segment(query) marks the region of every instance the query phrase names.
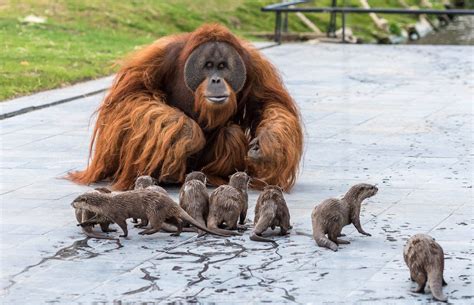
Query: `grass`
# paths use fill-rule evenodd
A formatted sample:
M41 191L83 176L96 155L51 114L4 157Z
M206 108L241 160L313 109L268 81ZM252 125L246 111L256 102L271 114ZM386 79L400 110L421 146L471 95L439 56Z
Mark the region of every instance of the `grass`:
M230 1L212 0L200 1L190 0L168 1L150 1L78 0L64 1L24 0L22 1L10 1L2 5L0 1L0 81L0 100L30 93L41 90L65 86L78 81L95 78L112 73L117 69L115 64L117 60L138 47L147 44L164 35L186 31L191 31L205 22L222 22L241 35L254 31L271 30L273 26L273 15L260 13L260 7L273 1L234 0ZM48 22L42 24L22 24L21 19L30 14L46 17Z
M123 1L109 0L6 0L6 4L0 0L0 89L0 101L21 95L29 94L41 90L66 86L79 81L96 78L113 73L117 68L116 62L126 54L165 35L193 30L202 24L208 22L221 22L239 35L252 39L251 32L272 32L274 24L274 14L260 12L260 8L265 5L278 2L277 0L130 0ZM354 15L348 16L348 26L352 27L356 35L368 40L373 39L373 33L378 31L367 15ZM307 14L322 30L326 30L329 14ZM289 14L290 31L309 31L294 14ZM44 24L27 24L20 21L29 14L48 18ZM411 16L383 16L395 24L405 24L414 22ZM380 7L387 6L400 7L398 0L370 0L371 5ZM317 0L317 6L329 6L330 0ZM358 6L358 0L347 0L346 5ZM406 0L410 5L416 4L419 0Z

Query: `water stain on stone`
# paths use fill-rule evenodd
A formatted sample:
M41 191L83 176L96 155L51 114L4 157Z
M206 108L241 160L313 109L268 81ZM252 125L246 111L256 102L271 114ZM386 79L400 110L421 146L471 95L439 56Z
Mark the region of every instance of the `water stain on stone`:
M85 238L74 242L69 246L59 249L54 255L46 257L42 259L37 263L26 267L19 272L13 275L9 280L10 284L4 288L4 291L9 292L9 289L13 287L16 283L15 278L21 275L26 273L33 268L40 266L47 262L51 260L68 260L78 258L83 251L86 255L83 259L90 259L98 256L101 254L88 250L88 248L92 248L88 245L89 236ZM104 253L112 251L120 248L123 246L119 243L117 244L120 245L116 248L104 251Z
M145 268L140 268L140 272L141 270L145 275L141 278L143 279L150 282L150 284L137 289L133 290L123 293L123 295L131 295L144 292L147 291L155 291L153 290L159 291L161 290L157 284L154 282L160 278L158 277L152 276L149 271Z

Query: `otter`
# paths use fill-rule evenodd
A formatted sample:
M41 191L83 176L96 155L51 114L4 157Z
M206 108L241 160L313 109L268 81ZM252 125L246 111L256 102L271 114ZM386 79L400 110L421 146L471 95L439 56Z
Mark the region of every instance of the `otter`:
M404 260L410 271L410 278L418 284L418 288L412 292L419 293L423 293L426 284L428 281L433 297L439 301L446 302L447 298L443 295L442 286L448 285L443 278L444 266L444 253L442 248L431 236L424 234L416 234L408 240L404 248L403 254Z
M157 192L164 193L162 194L168 195L168 193L165 189L160 186L156 185L156 181L153 177L145 175L144 176L140 176L136 179L134 187L134 190L139 190L144 189L151 190Z
M348 244L351 242L336 238L342 236L341 233L343 227L352 223L360 233L367 236L372 236L363 230L360 223L360 211L362 201L375 195L378 191L378 187L368 184L362 183L352 186L342 199L337 199L333 198L325 200L314 208L311 215L312 219L313 237L318 246L328 248L334 251L338 251L338 244ZM326 238L325 234L329 235Z
M187 175L184 183L180 190L179 197L179 205L192 217L203 226L206 226L206 220L208 215L209 209L209 195L207 191L206 184L207 179L204 173L197 171L195 171L188 174ZM198 230L199 235L203 235L204 231Z
M270 227L273 230L276 226L280 226L280 235L286 235L288 231L291 227L290 222L290 213L283 195L282 189L278 186L272 185L264 186L263 192L259 196L255 208L255 212L254 223L255 227L250 237L250 240L266 242L274 242L273 240L261 237L262 233Z
M112 232L116 232L117 230L109 228L109 225L113 223L110 219L107 218L102 215L95 213L85 209L75 208L75 214L78 225L85 222L90 224L86 226L81 226L83 233L87 236L92 238L113 240L117 241L118 239L107 236L94 233L92 229L96 224L100 225L102 232L107 233ZM90 192L109 194L112 192L110 190L104 187L99 187Z
M218 228L225 223L226 227L231 230L242 229L246 229L244 225L247 213L248 205L248 194L247 192L250 179L248 175L244 172L235 172L230 178L228 185L221 185L212 192L209 198L209 214L207 220L208 228L227 234L241 235L240 234L227 230Z
M156 184L156 180L152 177L148 175L143 175L138 177L135 181L134 188L134 190L140 190L145 189L162 193L168 195L168 192L163 188L157 185ZM144 222L143 219L138 225L138 219L134 218L133 217L132 222L136 224L135 227L142 228L147 226L148 222Z
M114 196L110 196L100 193L86 193L77 197L71 205L75 208L84 209L97 214L102 215L116 223L123 230L123 234L119 237L127 237L128 233L126 219L131 218L138 218L149 221L152 227L140 232L139 234L153 234L159 231L165 221L171 222L179 229L171 236L179 236L182 230L182 221L184 220L188 222L202 230L212 234L223 236L229 236L229 235L213 231L200 224L191 217L168 196L161 193L145 190L133 190L120 193ZM87 221L80 225L91 225Z

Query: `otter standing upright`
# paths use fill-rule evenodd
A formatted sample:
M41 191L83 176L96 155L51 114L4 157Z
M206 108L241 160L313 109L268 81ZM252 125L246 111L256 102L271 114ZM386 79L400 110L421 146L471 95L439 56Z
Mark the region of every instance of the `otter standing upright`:
M444 267L444 253L442 248L431 236L424 234L416 234L410 238L404 248L403 255L406 263L410 271L410 278L418 284L418 288L412 292L423 293L425 285L428 282L433 296L436 300L446 302L447 298L443 295L442 286L447 285L443 277Z
M206 177L204 173L195 171L190 173L186 177L185 182L181 188L179 195L179 203L182 208L192 217L203 226L206 226L206 220L208 215L209 209L209 197L206 186ZM201 236L204 232L202 230L197 230Z
M280 187L273 185L265 187L263 191L258 198L255 208L255 212L254 223L255 227L250 237L250 240L266 242L274 242L273 240L261 237L262 233L270 227L273 229L277 226L280 226L280 235L286 235L291 226L290 225L290 214L283 195L282 189Z
M243 225L246 218L248 206L248 196L247 191L250 178L245 172L235 172L230 178L229 185L223 185L215 189L211 194L209 200L209 213L207 221L208 228L228 234L230 231L226 230L222 230L217 227L225 223L226 227L231 230L235 230L238 229L238 224Z
M342 240L337 238L341 233L343 227L352 223L362 235L372 236L363 230L360 223L360 210L362 201L375 195L378 191L377 187L369 184L358 184L351 187L342 199L334 199L336 198L327 199L313 209L312 216L313 237L319 246L328 248L334 251L338 251L338 244L349 244L349 241ZM329 235L326 238L325 234Z

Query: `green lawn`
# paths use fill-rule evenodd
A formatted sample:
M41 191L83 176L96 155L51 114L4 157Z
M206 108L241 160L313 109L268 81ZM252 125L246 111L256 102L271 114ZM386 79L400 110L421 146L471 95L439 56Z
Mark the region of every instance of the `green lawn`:
M274 14L260 12L260 8L267 4L279 2L276 0L115 0L38 0L0 1L0 101L41 90L65 86L78 81L95 78L113 73L117 68L117 61L129 52L162 36L185 31L191 31L205 22L219 22L224 24L237 34L251 39L251 32L272 32L274 24ZM356 30L355 34L370 40L375 29L367 15L349 16L348 23ZM325 30L329 16L326 14L308 15L321 29ZM47 18L46 24L27 24L22 22L23 18L31 14ZM290 14L290 31L309 31L295 16ZM397 0L369 0L379 6L399 6ZM413 22L405 17L391 16L398 22ZM319 6L327 6L331 0L316 1ZM359 1L347 0L347 4L356 5ZM411 4L417 4L418 0L405 0Z

